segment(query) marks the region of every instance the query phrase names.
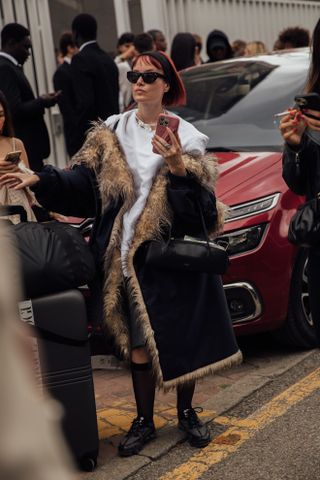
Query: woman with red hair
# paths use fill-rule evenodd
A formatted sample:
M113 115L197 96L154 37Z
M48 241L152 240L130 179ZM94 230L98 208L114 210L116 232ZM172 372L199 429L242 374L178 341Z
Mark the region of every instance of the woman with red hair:
M119 446L119 455L128 456L138 453L148 441L155 437L153 411L156 384L166 390L176 387L179 428L186 432L190 444L196 447L204 447L211 441L208 427L200 421L192 404L196 379L241 361L241 354L236 343L220 277L216 275L160 269L151 266L145 259L150 241L162 238L191 236L199 237L203 236L200 208L208 231L213 235L222 230L224 209L213 193L218 170L214 159L204 157L208 138L186 121L180 118L177 134L168 129L166 140L155 134L158 117L170 107L185 102L185 92L181 79L172 62L164 53L148 52L137 57L128 76L137 108L109 118L91 130L84 145L73 159L74 167L69 171L62 171L48 166L30 177L14 174L5 175L1 182L12 182L13 188L32 187L42 205L68 215L96 217L91 240L100 273L106 328L125 358L130 361L137 413L129 431Z

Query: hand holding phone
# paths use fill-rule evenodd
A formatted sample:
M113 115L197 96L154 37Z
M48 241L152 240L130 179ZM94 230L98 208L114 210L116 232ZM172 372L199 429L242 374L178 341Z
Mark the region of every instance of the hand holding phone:
M167 144L171 145L171 141L167 129L168 128L175 134L177 133L179 125L179 118L169 114L160 114L158 118L157 127L156 125L155 135L156 135L163 139ZM153 152L159 154L159 152L154 145L153 150Z
M44 94L39 97L43 100L42 101L44 108L49 108L53 106L57 103L59 98L62 93L62 92L60 89L59 91L47 94Z
M15 151L7 153L4 159L4 161L9 162L13 164L17 164L19 163L22 151Z

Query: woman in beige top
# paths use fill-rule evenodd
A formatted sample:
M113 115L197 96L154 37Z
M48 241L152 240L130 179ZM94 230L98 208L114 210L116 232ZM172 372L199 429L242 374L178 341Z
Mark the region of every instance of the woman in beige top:
M0 90L0 176L6 173L18 172L20 171L25 172L29 171L29 164L26 152L22 141L14 136L13 126L7 102L4 95ZM29 221L36 221L36 218L31 207L35 202L34 195L27 188L20 192L9 189L7 185L0 188L0 205L22 205L25 209L27 213L27 217ZM18 215L13 215L9 217L13 223L17 223L21 220Z

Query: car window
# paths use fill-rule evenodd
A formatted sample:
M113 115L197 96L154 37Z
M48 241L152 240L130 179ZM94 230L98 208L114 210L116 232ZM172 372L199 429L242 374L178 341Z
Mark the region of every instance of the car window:
M263 60L245 60L229 62L221 62L191 69L181 74L187 91L187 105L174 109L174 111L195 125L198 129L209 136L209 149L215 149L224 148L238 150L281 150L283 142L275 122L274 114L284 110L294 103L294 96L303 90L307 72L307 55L304 62L288 62L285 66Z
M245 65L241 64L224 65L213 70L205 71L200 75L189 74L183 77L186 85L188 102L186 107L193 112L195 117L207 119L217 117L225 113L230 109L241 99L245 96L277 66L264 63L246 63Z

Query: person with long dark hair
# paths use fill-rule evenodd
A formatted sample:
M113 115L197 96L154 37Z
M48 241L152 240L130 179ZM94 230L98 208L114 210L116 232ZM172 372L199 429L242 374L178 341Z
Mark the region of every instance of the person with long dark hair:
M177 33L173 39L171 49L171 58L174 63L177 70L179 71L190 67L195 65L196 47L196 40L191 33Z
M217 175L217 164L213 158L204 156L208 138L188 122L176 116L179 126L177 134L167 128L168 140L155 134L156 125L160 114L168 108L185 103L185 89L172 61L163 53L153 51L142 54L136 58L128 75L137 108L108 118L106 122L96 125L89 134L84 146L73 158L74 168L66 172L47 165L42 172L29 176L17 173L4 175L0 183L12 182L12 187L18 189L28 185L33 187L39 201L42 205L68 215L96 217L92 237L92 247L101 275L106 328L124 356L130 362L137 413L131 428L119 446L119 455L128 456L138 453L146 443L155 437L153 414L156 385L166 390L176 387L179 428L186 432L191 446L205 447L210 441L209 429L199 418L192 404L196 379L241 362L241 355L236 342L221 280L218 275L157 269L146 262L149 242L160 238L192 236L204 237L200 208L207 228L213 236L222 229L225 208L213 194Z
M307 200L314 198L320 191L320 111L305 109L301 111L297 109L292 109L290 113L282 118L280 125L280 130L285 142L283 157L283 178L291 190L296 194L305 196ZM320 247L308 249L308 285L310 297L310 306L316 334L318 346L320 347L320 310L319 291L320 269ZM315 92L320 94L320 19L313 32L312 47L312 55L308 79L305 88L305 93Z

